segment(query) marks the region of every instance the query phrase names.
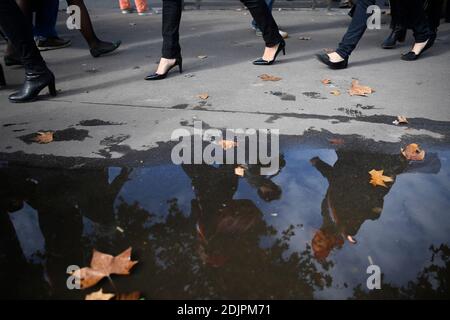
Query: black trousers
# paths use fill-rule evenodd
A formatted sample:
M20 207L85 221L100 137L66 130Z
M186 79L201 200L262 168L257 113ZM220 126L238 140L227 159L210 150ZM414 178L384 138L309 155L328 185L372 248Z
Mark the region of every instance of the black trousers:
M19 8L14 0L0 0L0 26L11 43L22 59L26 71L35 72L46 70L46 65L35 44L32 31L32 26L29 20L27 19Z
M182 0L163 0L163 18L162 32L163 40L162 57L169 59L178 58L181 54L181 48L179 42L179 29L182 11ZM271 47L276 45L282 41L282 38L279 33L278 27L273 17L264 0L240 0L249 10L256 23L260 28L263 34L263 38L266 46Z
M355 5L352 20L341 42L340 42L336 51L343 59L348 58L356 47L365 32L367 28L367 20L370 15L366 13L368 6L376 4L376 0L359 0ZM423 0L398 0L400 3L400 7L409 27L413 29L416 42L424 42L430 37L432 33L430 29L428 20L424 10Z
M439 26L442 13L443 4L443 0L420 0L423 4L424 8L430 27L433 32L437 32ZM391 23L391 29L406 29L411 27L411 19L408 19L407 12L404 11L405 7L401 5L403 1L399 0L391 0L391 14L392 18Z

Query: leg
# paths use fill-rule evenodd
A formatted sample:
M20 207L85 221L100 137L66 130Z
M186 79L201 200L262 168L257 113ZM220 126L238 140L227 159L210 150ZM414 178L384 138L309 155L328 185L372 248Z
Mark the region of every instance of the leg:
M382 44L382 48L386 49L390 49L396 46L397 41L402 42L405 40L407 30L405 22L405 18L402 14L402 10L398 7L401 5L400 0L390 0L391 14L391 22L390 26L392 30L391 34L386 38Z
M148 12L149 8L147 2L147 0L135 0L135 5L138 12L139 13L144 13Z
M249 10L258 27L261 29L264 40L267 47L274 47L283 41L283 40L279 33L278 27L271 13L269 10L265 0L240 0Z
M71 40L66 40L59 38L56 29L56 25L59 7L59 0L47 0L41 1L36 11L36 16L35 20L34 33L37 43L38 49L42 51L64 48L71 44Z
M352 20L348 29L337 49L336 52L342 59L348 59L352 52L356 47L366 30L367 26L367 20L369 16L367 13L367 8L371 5L373 5L377 2L374 0L359 0L356 4L354 14Z
M91 55L95 57L111 52L117 49L120 45L120 41L114 43L106 42L100 40L95 33L88 11L85 5L83 0L67 0L68 5L75 5L80 8L81 16L81 27L80 31L88 44L90 48Z
M156 72L146 77L145 80L159 80L165 78L170 69L177 65L180 67L180 73L182 70L181 47L179 43L179 28L181 19L183 2L182 0L163 0L162 34L163 39L162 54L159 65Z
M13 0L2 0L0 3L0 26L3 30L20 56L26 70L26 74L25 83L19 91L10 95L9 100L12 102L25 102L34 100L37 97L41 90L48 86L52 95L56 95L54 75L47 67L35 44L32 32L32 27L30 23Z

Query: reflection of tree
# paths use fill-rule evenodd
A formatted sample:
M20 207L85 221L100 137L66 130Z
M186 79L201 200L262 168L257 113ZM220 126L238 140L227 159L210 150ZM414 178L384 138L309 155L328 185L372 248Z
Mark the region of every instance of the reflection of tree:
M365 291L360 284L354 288L353 299L443 299L448 300L450 297L450 247L446 244L442 244L438 247L431 246L430 250L432 254L429 265L419 272L416 279L408 282L405 286L398 287L390 283L382 282L382 288L378 290Z

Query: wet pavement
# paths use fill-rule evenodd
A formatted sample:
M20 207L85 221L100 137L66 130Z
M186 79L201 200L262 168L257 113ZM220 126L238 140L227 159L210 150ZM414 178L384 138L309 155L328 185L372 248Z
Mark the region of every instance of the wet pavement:
M282 137L278 171L271 176L259 176L260 165L247 165L244 177L236 176L233 165L174 165L170 160L170 148L162 146L150 155L140 154L140 165L91 165L54 168L34 167L15 161L1 163L1 242L0 253L2 294L9 298L83 298L85 294L102 287L105 292L141 292L146 299L192 298L197 299L226 298L277 299L346 298L448 298L450 223L448 211L450 204L450 149L448 144L424 144L427 154L424 162L409 162L396 152L397 144L383 144L346 137L333 140L315 135L311 137ZM67 267L71 265L88 266L94 249L115 255L129 247L133 248L132 259L140 261L129 276L112 276L115 288L105 279L94 288L82 291L66 289ZM380 267L383 275L382 290L369 291L366 287L367 267L372 263ZM395 181L385 188L370 186L368 173L371 169L382 170ZM350 234L357 243L351 243L347 238Z

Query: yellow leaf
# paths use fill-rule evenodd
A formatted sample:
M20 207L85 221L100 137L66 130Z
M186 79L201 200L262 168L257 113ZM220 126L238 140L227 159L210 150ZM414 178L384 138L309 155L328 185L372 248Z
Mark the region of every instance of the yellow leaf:
M380 170L378 171L373 169L368 173L371 175L371 179L369 183L373 185L374 187L379 186L387 187L388 186L384 183L387 182L392 182L394 181L391 177L383 175L384 171L385 170Z
M240 167L236 167L235 170L235 174L242 177L244 176L244 168Z
M275 76L267 74L263 74L259 76L260 79L264 81L279 81L283 79L280 77Z
M335 96L339 96L341 94L339 90L333 90L329 93Z
M221 147L225 150L233 148L237 146L237 142L230 140L222 140L218 142Z
M103 292L101 288L100 290L87 295L86 294L85 300L108 300L112 299L115 295L114 294L104 293Z
M367 95L372 93L375 92L373 89L367 86L364 86L360 85L358 80L353 80L352 83L351 87L348 91L349 95L351 96L356 95L363 96L367 96Z
M45 132L37 132L37 136L33 139L34 141L41 144L45 144L49 143L53 141L53 132L49 131Z
M405 149L401 148L401 152L404 157L409 160L416 161L420 161L424 160L425 156L425 151L421 149L419 145L414 143L405 147Z
M203 100L207 100L209 97L208 93L202 93L198 95L198 99L199 98Z

